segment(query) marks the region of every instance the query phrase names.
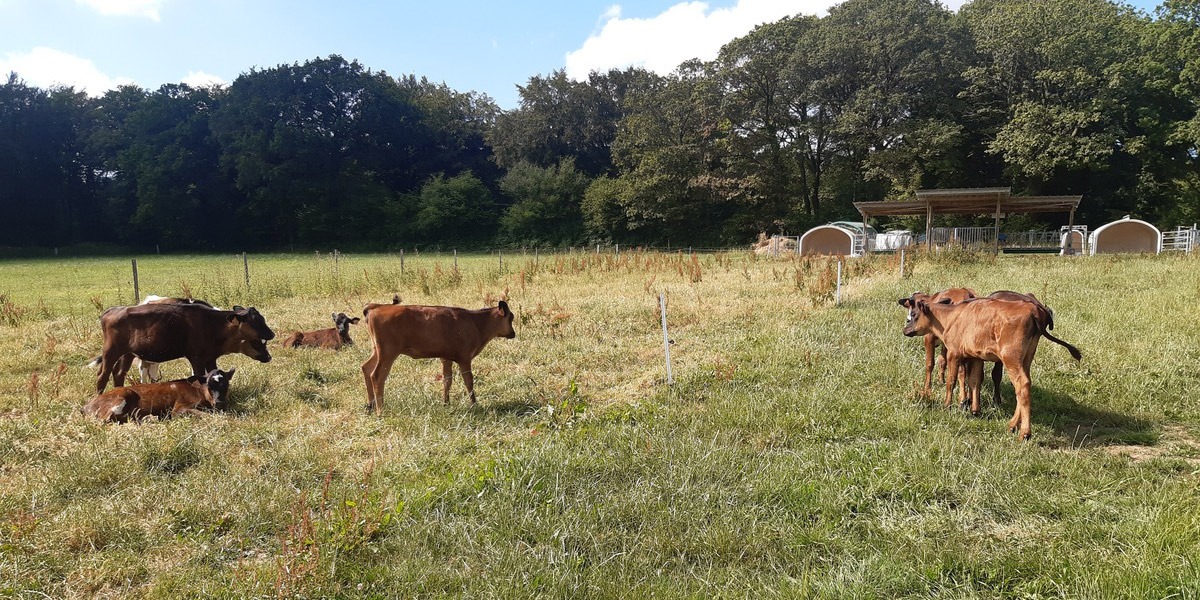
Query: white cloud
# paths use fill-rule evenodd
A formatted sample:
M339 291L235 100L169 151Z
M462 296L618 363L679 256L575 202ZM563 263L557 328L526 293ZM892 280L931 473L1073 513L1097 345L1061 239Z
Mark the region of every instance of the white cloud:
M166 0L76 0L76 2L89 7L103 15L122 16L140 16L149 18L154 21L160 21L159 10Z
M182 79L183 83L195 88L217 86L223 86L227 85L227 81L216 75L209 74L202 71L189 71L188 75Z
M621 18L621 6L611 6L604 13L600 30L585 41L582 47L566 55L566 73L574 79L585 79L590 72L630 66L639 66L661 74L672 72L681 62L693 58L712 61L724 44L751 31L755 26L796 14L823 14L835 0L739 0L734 7L712 9L707 2L689 1L676 4L657 16L647 19Z
M621 18L622 10L619 5L610 6L601 17L599 31L588 38L580 48L566 54L565 69L568 76L577 80L585 80L590 72L633 66L638 66L660 74L670 73L683 61L694 58L707 61L715 58L724 44L751 31L755 26L798 14L824 15L831 6L838 4L843 0L738 0L733 7L710 9L709 3L693 0L676 4L657 16L647 19ZM969 0L944 0L943 4L955 11Z
M0 74L6 75L11 72L16 72L18 76L31 86L45 88L63 85L86 90L89 95L97 96L120 85L133 83L132 79L121 77L111 77L98 69L91 60L81 58L65 52L46 47L36 47L27 53L9 53L0 59Z

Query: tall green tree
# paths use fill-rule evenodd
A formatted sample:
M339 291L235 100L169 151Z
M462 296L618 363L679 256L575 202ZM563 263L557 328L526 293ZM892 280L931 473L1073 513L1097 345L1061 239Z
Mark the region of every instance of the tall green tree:
M495 234L498 212L491 192L483 182L467 171L451 178L441 175L433 176L419 191L419 207L415 216L416 229L426 242L439 244L451 244L457 241L472 244L484 243Z
M336 56L251 72L236 79L213 122L222 150L222 164L233 172L236 184L249 198L242 215L259 242L276 245L292 242L316 244L376 237L386 225L372 216L386 212L387 203L397 202L399 193L416 188L428 174L417 169L419 150L428 147L430 134L408 93L386 74L373 72Z
M553 167L544 168L525 162L520 163L511 168L500 181L500 189L513 201L501 218L501 234L510 242L562 245L578 243L583 239L583 221L581 206L591 179L574 167L574 158L566 157Z
M979 0L964 7L962 15L970 29L979 58L978 63L964 71L968 84L965 96L993 133L986 150L1002 159L1014 188L1032 193L1081 193L1087 197L1079 215L1085 219L1105 219L1132 212L1152 218L1163 188L1159 168L1151 166L1163 159L1164 126L1171 121L1174 110L1161 104L1164 96L1154 90L1163 84L1161 63L1147 51L1145 35L1149 22L1126 7L1101 0L1065 0L1049 3L1026 0Z
M69 87L57 88L47 91L29 86L13 72L0 87L0 210L5 216L5 244L55 246L96 238L95 170L88 160L79 131L88 122L87 96Z

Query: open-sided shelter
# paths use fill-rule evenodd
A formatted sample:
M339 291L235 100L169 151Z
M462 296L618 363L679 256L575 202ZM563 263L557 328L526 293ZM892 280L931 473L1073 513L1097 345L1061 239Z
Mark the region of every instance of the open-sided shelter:
M996 220L994 246L999 251L999 221L1008 213L1069 212L1069 228L1074 225L1074 214L1082 197L1078 195L1064 196L1034 196L1012 197L1010 187L998 188L983 188L928 190L917 190L915 200L906 201L854 202L865 222L872 217L926 215L926 243L930 249L933 243L932 224L934 215L993 215ZM1065 249L1066 254L1078 253L1079 249L1072 246ZM1068 235L1068 243L1073 240Z
M1147 222L1126 216L1123 219L1106 224L1095 229L1089 236L1090 254L1127 253L1160 253L1162 249L1162 234L1158 228Z

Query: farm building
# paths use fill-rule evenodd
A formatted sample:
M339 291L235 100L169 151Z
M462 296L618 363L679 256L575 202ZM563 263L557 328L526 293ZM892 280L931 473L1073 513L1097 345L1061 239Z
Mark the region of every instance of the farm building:
M1158 228L1147 222L1126 216L1122 219L1100 226L1089 235L1090 254L1129 253L1160 253L1162 249L1162 234Z
M799 255L828 255L859 256L863 254L868 239L873 239L876 235L875 229L863 223L839 221L824 225L815 227L809 230L801 236L799 246Z

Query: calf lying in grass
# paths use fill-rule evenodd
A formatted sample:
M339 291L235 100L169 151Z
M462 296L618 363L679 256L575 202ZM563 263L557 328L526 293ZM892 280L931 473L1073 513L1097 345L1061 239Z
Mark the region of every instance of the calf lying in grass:
M336 327L307 332L296 332L283 341L283 346L293 348L304 346L337 350L346 345L353 345L353 341L350 337L349 332L350 325L357 324L361 319L357 317L351 318L344 313L330 314Z
M200 412L197 407L216 408L228 391L235 368L228 371L213 370L202 376L162 383L137 384L124 387L117 387L95 396L79 410L82 414L94 416L104 421L123 422L142 419L149 416L172 417Z

